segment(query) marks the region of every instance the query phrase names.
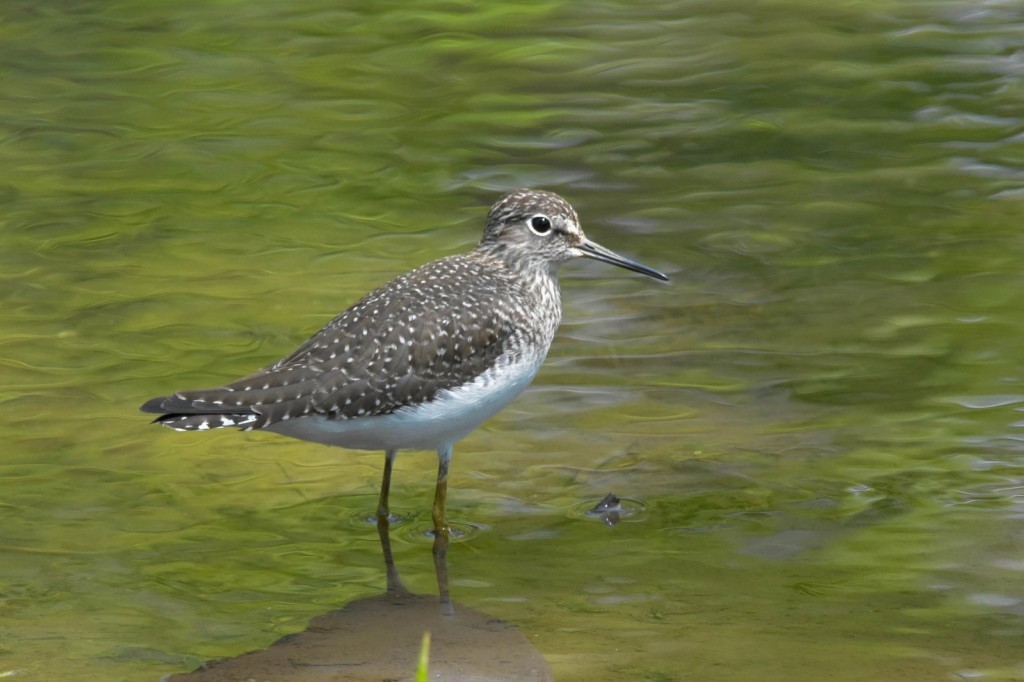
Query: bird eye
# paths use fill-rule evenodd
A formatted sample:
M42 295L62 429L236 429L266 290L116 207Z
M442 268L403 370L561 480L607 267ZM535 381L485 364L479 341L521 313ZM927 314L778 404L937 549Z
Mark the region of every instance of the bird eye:
M545 215L536 215L529 220L529 227L535 234L542 235L546 234L551 231L552 227L551 222Z

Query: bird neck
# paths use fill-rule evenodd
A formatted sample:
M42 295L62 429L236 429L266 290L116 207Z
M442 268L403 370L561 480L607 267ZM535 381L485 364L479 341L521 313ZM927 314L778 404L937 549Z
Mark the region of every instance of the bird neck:
M516 248L505 243L489 241L483 241L474 249L473 254L482 259L491 261L499 264L511 274L524 280L543 281L556 280L556 271L558 264L540 254Z

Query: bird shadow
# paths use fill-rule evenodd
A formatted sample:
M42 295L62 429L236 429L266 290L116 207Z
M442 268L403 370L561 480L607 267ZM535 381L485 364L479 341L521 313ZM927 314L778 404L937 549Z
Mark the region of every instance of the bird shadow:
M359 599L312 619L304 631L283 637L264 649L249 652L236 657L209 661L192 672L166 675L163 682L218 682L272 679L277 682L388 681L416 680L417 666L425 631L430 633L429 679L487 681L540 682L554 679L543 657L515 626L475 609L453 603L448 588L447 560L448 536L435 534L433 553L439 596L415 594L403 585L393 558L387 519L377 522L386 574L386 590L381 594Z

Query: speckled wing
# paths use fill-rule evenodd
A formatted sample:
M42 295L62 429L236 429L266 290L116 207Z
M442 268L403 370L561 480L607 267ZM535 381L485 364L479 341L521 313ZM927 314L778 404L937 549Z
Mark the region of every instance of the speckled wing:
M256 373L221 388L181 392L147 402L141 409L164 414L156 420L177 429L190 430L237 426L247 429L262 428L280 421L318 414L340 419L383 414L431 400L438 392L472 380L505 356L514 357L521 346L530 297L495 263L463 254L436 261L400 277L369 294L342 313L287 357Z

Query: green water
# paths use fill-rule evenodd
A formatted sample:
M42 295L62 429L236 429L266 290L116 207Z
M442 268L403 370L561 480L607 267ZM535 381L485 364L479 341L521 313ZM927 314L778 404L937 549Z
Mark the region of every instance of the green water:
M450 548L449 567L455 599L515 624L545 656L559 680L1024 680L1024 347L1024 221L1024 5L1011 1L686 2L350 3L224 2L8 2L3 6L0 106L0 673L27 680L146 680L267 645L324 612L383 589L376 531L360 520L374 509L382 455L341 451L262 434L180 434L150 426L135 408L150 396L234 379L286 353L362 292L419 263L466 248L477 240L488 205L504 190L528 185L559 191L575 205L591 238L672 275L667 287L592 262L564 267L565 322L544 369L529 392L455 449L448 513L478 531ZM435 461L432 453L407 453L398 460L391 502L408 519L394 530L396 559L410 588L434 591L427 527ZM644 508L612 529L579 514L611 490Z

